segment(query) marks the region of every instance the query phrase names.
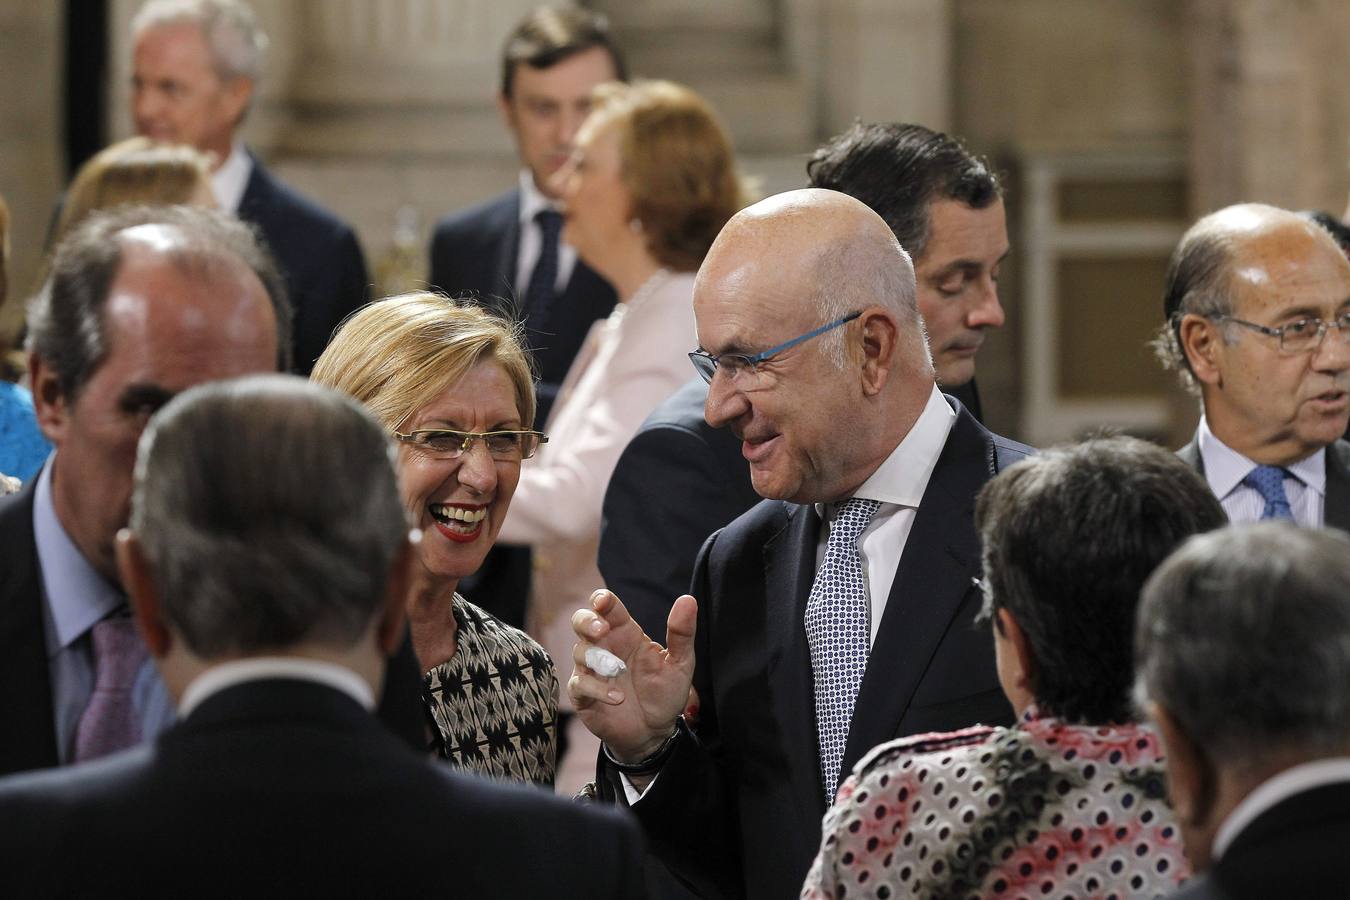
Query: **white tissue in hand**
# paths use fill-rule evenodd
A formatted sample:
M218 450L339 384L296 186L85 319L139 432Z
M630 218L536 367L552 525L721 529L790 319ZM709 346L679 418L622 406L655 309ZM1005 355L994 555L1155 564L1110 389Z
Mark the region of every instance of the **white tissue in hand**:
M592 646L585 651L585 662L588 668L603 677L609 678L617 676L626 671L626 665L621 659L609 651L602 648Z

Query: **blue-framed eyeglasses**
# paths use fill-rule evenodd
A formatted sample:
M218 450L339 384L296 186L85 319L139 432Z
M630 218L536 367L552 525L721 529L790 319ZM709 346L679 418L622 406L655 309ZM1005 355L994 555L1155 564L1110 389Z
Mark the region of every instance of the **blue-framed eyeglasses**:
M719 369L725 372L728 377L734 380L743 372L755 372L760 364L789 349L841 326L858 318L863 313L856 311L841 318L826 324L781 344L758 353L750 355L730 353L715 356L700 348L687 354L700 377L710 384Z

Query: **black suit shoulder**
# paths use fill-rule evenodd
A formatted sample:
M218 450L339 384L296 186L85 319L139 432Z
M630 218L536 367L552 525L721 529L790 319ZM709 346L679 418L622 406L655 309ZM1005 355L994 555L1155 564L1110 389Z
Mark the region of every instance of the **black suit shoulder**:
M760 500L751 483L748 465L741 455L740 442L728 430L711 428L702 417L707 385L695 378L656 408L622 452L605 493L598 563L607 586L623 600L626 607L647 633L661 640L671 602L689 589L697 552L707 537Z
M43 896L163 896L210 871L205 892L231 896L335 893L344 896L451 892L476 897L536 895L626 897L643 895L640 839L633 824L617 811L580 807L537 789L496 784L449 770L399 744L353 701L329 689L309 684L272 682L226 689L153 744L94 764L28 775L0 782L0 845L8 849L0 880L21 879L16 888L40 884Z
M293 308L293 370L307 375L341 320L368 300L370 288L365 261L354 230L337 216L273 176L255 157L252 171L237 213L240 219L256 225L283 274Z
M0 775L57 765L58 759L53 718L50 681L43 630L40 573L32 524L36 478L21 492L0 499L0 719L6 723L6 739L0 742Z
M433 289L455 296L497 297L514 302L514 288L516 249L519 238L520 191L512 189L479 204L453 212L441 218L434 228L430 251L429 281Z

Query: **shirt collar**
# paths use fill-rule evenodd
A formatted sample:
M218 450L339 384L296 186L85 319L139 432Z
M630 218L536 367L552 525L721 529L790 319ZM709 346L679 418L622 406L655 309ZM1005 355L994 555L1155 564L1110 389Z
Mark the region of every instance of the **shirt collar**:
M547 209L558 210L558 204L544 195L538 188L529 169L522 169L519 176L520 200L519 220L523 228L531 224L539 212Z
M46 648L49 657L70 646L94 625L125 604L125 596L92 567L75 544L58 518L54 506L52 479L59 454L54 452L39 474L34 497L33 524L43 595L51 627L46 634Z
M245 149L242 141L234 141L230 154L222 164L211 176L211 184L213 193L220 209L232 213L237 212L253 168L253 161Z
M1205 477L1216 497L1221 500L1226 498L1258 464L1234 450L1213 434L1208 425L1206 418L1202 415L1198 431L1197 441L1204 468ZM1313 454L1284 468L1319 495L1325 496L1326 477L1325 448L1320 448Z
M957 416L935 384L924 409L906 436L852 496L912 508L918 506ZM827 517L825 504L815 504L816 511L823 518Z
M1289 797L1319 787L1342 782L1350 782L1350 757L1339 757L1313 761L1289 768L1264 782L1240 801L1217 831L1212 850L1212 858L1217 861L1242 831L1260 815Z
M211 667L190 682L184 691L179 706L179 718L185 718L207 698L228 688L248 682L281 678L315 682L337 690L349 696L369 712L375 709L375 700L370 684L352 670L338 664L310 658L275 656L264 656L224 662Z

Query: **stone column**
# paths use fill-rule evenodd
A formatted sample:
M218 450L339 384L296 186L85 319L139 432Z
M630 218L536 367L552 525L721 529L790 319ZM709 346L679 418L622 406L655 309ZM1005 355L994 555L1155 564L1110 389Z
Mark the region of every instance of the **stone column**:
M1192 212L1197 215L1235 202L1258 201L1294 208L1320 208L1341 214L1350 182L1350 89L1342 63L1350 53L1350 6L1337 0L1189 0L1186 25L1189 33L1192 131L1189 151Z

